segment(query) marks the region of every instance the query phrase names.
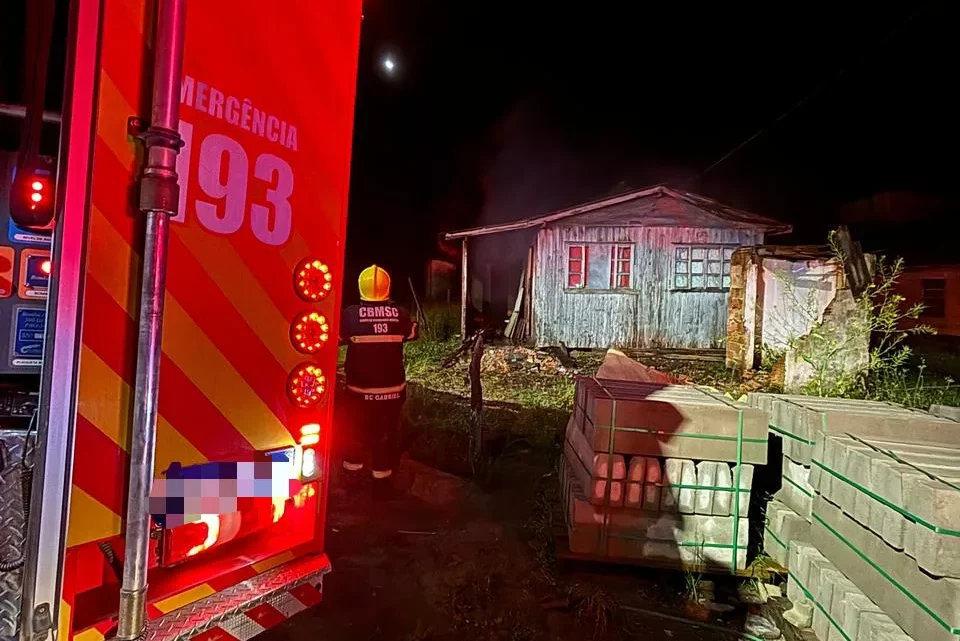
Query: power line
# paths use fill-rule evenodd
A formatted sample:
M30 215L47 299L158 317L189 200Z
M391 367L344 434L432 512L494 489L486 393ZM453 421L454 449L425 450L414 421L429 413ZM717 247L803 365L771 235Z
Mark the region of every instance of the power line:
M767 125L763 126L731 149L701 172L696 180L701 180L710 172L736 154L741 150L820 94L828 87L853 69L861 65L869 58L870 54L881 48L907 28L920 12L919 7L904 21L879 42L874 49L863 53L855 62L841 69L833 76L821 83Z

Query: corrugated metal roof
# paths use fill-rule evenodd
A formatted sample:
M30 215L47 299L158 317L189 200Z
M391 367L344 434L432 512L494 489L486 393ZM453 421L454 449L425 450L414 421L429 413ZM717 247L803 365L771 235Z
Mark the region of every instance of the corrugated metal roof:
M473 228L444 234L445 239L452 240L535 228L547 225L570 222L576 218L578 223L594 226L677 226L743 228L762 229L768 235L784 234L791 231L791 226L772 219L727 206L715 200L696 194L663 186L655 186L516 221Z

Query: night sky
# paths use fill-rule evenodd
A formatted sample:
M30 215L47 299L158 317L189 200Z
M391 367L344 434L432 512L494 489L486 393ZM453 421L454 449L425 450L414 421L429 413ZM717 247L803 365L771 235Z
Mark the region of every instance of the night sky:
M348 239L348 275L374 260L394 271L395 280L422 279L424 259L438 254L438 232L527 216L629 189L662 182L793 223L798 232L786 242L821 242L829 225L849 221L868 248L906 254L913 263L955 258L948 234L931 232L959 211L957 186L960 100L955 39L959 13L949 2L841 2L771 3L584 3L482 2L424 0L366 0L362 39ZM21 10L12 1L1 30L0 101L15 102L19 62L11 64ZM704 170L759 129L764 133L704 176ZM399 64L393 78L382 73L381 58L389 52Z

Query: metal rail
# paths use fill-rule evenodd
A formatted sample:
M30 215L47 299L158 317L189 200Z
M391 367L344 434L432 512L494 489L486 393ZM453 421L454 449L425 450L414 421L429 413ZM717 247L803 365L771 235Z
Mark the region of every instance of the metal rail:
M146 215L146 226L139 314L137 361L130 459L130 476L125 525L125 559L120 597L117 639L128 641L141 638L146 630L147 573L150 537L149 496L153 480L163 313L169 220L176 213L179 201L176 162L182 143L179 133L179 97L185 29L186 0L160 0L158 7L151 118L149 127L142 136L146 147L146 165L140 181L140 210Z
M26 107L20 105L16 105L4 103L0 103L0 115L12 117L21 119L26 117ZM60 114L49 111L43 111L43 121L47 123L57 124L61 124L62 119Z

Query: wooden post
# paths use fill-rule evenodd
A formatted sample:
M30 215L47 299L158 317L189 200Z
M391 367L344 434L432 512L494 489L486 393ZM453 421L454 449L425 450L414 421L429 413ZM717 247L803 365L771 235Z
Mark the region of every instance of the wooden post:
M524 340L530 340L533 335L533 320L532 316L533 304L533 281L534 259L534 249L532 244L528 251L527 263L526 268L524 290L525 295L523 316L525 325Z
M408 282L415 305L416 315L418 321L425 330L428 326L426 316L417 296L414 286L412 282L412 278L408 277Z
M462 241L462 263L461 286L461 317L460 322L461 336L463 340L467 340L467 325L469 277L468 274L468 240L465 236Z
M482 412L483 403L481 379L481 363L484 350L484 340L482 332L478 332L473 347L469 369L470 386L471 426L469 443L470 447L469 456L472 470L475 475L481 468L483 461L483 435Z
M836 241L840 251L844 269L846 273L848 286L855 297L859 297L871 283L872 276L859 243L854 241L848 228L844 225L838 228L835 232Z

